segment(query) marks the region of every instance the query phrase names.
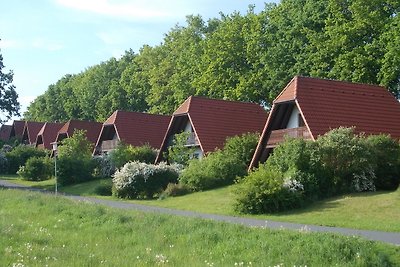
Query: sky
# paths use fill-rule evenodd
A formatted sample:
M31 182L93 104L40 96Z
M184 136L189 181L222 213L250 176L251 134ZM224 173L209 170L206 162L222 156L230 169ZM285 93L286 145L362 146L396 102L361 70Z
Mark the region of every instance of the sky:
M184 25L186 16L199 14L205 19L219 17L220 12L227 14L237 11L244 15L247 11L249 6L255 4L255 11L258 12L264 9L265 3L273 0L165 0L18 0L2 1L0 5L1 12L0 21L0 52L3 56L3 62L6 67L3 71L14 70L14 83L22 106L21 115L29 104L34 99L45 92L49 85L55 83L66 74L77 74L89 67L114 57L119 58L125 50L132 49L136 52L145 44L153 46L161 43L165 34L177 24Z

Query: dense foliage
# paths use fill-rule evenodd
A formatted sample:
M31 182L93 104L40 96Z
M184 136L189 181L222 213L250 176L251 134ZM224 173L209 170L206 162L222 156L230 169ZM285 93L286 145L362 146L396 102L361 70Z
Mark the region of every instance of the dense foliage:
M119 142L117 148L110 152L109 156L111 163L116 168L120 168L130 161L137 161L147 163L154 163L157 153L151 146L147 144L139 147L134 146L125 144L123 142Z
M130 162L124 165L121 169L116 171L113 180L113 187L112 192L114 196L133 199L138 198L153 198L156 193L160 193L166 188L169 183L176 183L178 179L179 174L178 170L175 166L162 163L155 165L134 161L136 162Z
M244 178L236 192L237 198L236 207L238 211L250 213L259 213L280 211L301 206L315 200L345 193L381 190L394 190L399 186L400 180L400 144L385 135L372 136L356 135L353 128L337 128L318 138L315 142L298 139L289 139L274 149L274 153L268 158L267 162Z
M86 137L85 131L78 130L74 132L74 133L71 137L64 139L58 149L57 170L57 176L58 182L62 185L74 184L90 180L94 178L93 173L96 166L91 156L92 152L92 146Z
M78 74L64 76L56 84L50 85L44 94L35 99L25 114L26 119L41 121L64 121L72 118L103 121L116 109L171 114L189 95L198 95L231 100L251 101L270 106L272 101L294 75L310 76L384 85L396 96L400 98L400 18L398 14L400 7L399 1L381 0L283 0L278 4L269 4L258 14L251 8L244 14L234 13L205 21L199 16L188 16L185 26L178 25L169 31L160 45L153 47L144 45L137 54L129 50L119 59L114 58L91 67Z
M24 166L21 166L17 173L25 180L34 181L41 181L51 179L54 175L54 164L52 160L48 157L31 157L33 158L29 158Z
M4 66L3 61L3 57L0 52L0 110L3 117L4 118L0 118L0 123L9 120L13 116L19 116L20 105L18 101L18 95L13 84L13 73L14 72L10 71L6 74L3 70Z
M198 191L215 188L226 185L233 184L236 178L247 174L247 165L255 150L259 134L249 134L228 138L222 150L217 150L208 154L202 160L194 159L190 160L188 165L182 172L180 178L180 183L188 186L193 190Z
M9 174L14 174L18 171L20 167L25 165L28 159L32 158L33 157L44 157L48 155L48 152L42 149L40 149L30 146L23 145L19 145L11 150L11 151L5 154L7 159L8 165L8 166L7 170Z

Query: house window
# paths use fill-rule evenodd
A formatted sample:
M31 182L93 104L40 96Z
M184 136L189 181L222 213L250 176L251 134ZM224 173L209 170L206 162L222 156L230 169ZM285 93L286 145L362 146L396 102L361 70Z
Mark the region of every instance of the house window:
M298 115L298 127L302 127L305 126L304 120L303 119L300 113Z

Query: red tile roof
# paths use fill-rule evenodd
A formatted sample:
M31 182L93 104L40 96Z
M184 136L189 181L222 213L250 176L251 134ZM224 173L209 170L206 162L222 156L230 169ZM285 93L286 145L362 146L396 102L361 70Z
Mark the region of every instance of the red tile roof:
M38 122L26 121L25 124L23 131L23 138L27 138L26 142L27 141L30 144L34 144L36 143L36 139L39 132L45 123L41 122Z
M75 130L85 130L87 139L93 144L95 144L99 136L102 127L102 123L89 121L71 120L67 122L63 125L63 127L58 131L57 140L58 141L60 141L61 137L61 135L65 135L67 137L71 137L73 134Z
M314 140L332 129L340 127L354 127L357 133L363 132L367 134L390 134L392 138L400 139L400 104L390 92L383 87L380 86L323 79L297 76L291 81L274 101L272 112L273 113L277 106L286 102L295 101ZM259 159L265 140L270 135L266 132L274 122L272 120L269 120L265 126L250 167L255 166Z
M140 146L147 144L154 148L159 148L171 117L170 116L150 114L144 113L123 111L117 110L104 122L102 132L105 126L114 125L119 140L121 140L128 144L135 146ZM102 134L100 133L96 146L98 146L101 141Z
M22 138L24 128L25 124L25 121L19 120L14 120L12 127L11 134L10 132L10 137Z
M57 136L58 131L59 131L64 124L62 123L54 123L46 122L38 133L36 141L36 147L42 147L50 150L53 148L52 147L51 143L55 141Z
M201 149L205 153L213 151L217 148L222 148L225 142L227 137L238 135L250 132L261 132L265 124L267 117L267 113L259 104L234 101L230 101L191 96L173 113L173 117L186 115L192 123L193 129L196 134L200 144ZM163 146L160 153L166 149L167 141L170 135L174 134L170 130L173 126L174 120L172 120L166 135L164 138Z
M329 80L304 77L295 77L291 83L294 83L297 91L296 98L308 126L314 138L324 134L330 130L342 126L349 127L356 126L356 132L364 132L367 134L378 134L382 133L389 134L394 138L400 138L400 104L388 90L380 86ZM289 84L289 88L293 85Z
M4 141L8 141L9 139L12 127L12 125L7 125L3 124L0 129L0 140Z

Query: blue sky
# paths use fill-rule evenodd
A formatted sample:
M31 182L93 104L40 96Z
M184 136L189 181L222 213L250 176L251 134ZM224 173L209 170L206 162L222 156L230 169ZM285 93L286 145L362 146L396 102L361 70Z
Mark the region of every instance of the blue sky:
M54 83L64 75L79 73L88 67L99 63L113 57L119 57L125 50L132 49L136 52L145 44L153 46L161 43L164 35L176 24L185 25L185 16L192 14L199 14L205 19L219 16L219 11L228 14L237 11L245 14L250 4L255 4L257 12L264 8L265 0L199 0L195 1L187 0L80 0L14 0L3 1L0 5L2 11L0 18L0 48L6 70L12 69L14 73L14 85L16 86L23 112L33 99L44 92L50 84Z

